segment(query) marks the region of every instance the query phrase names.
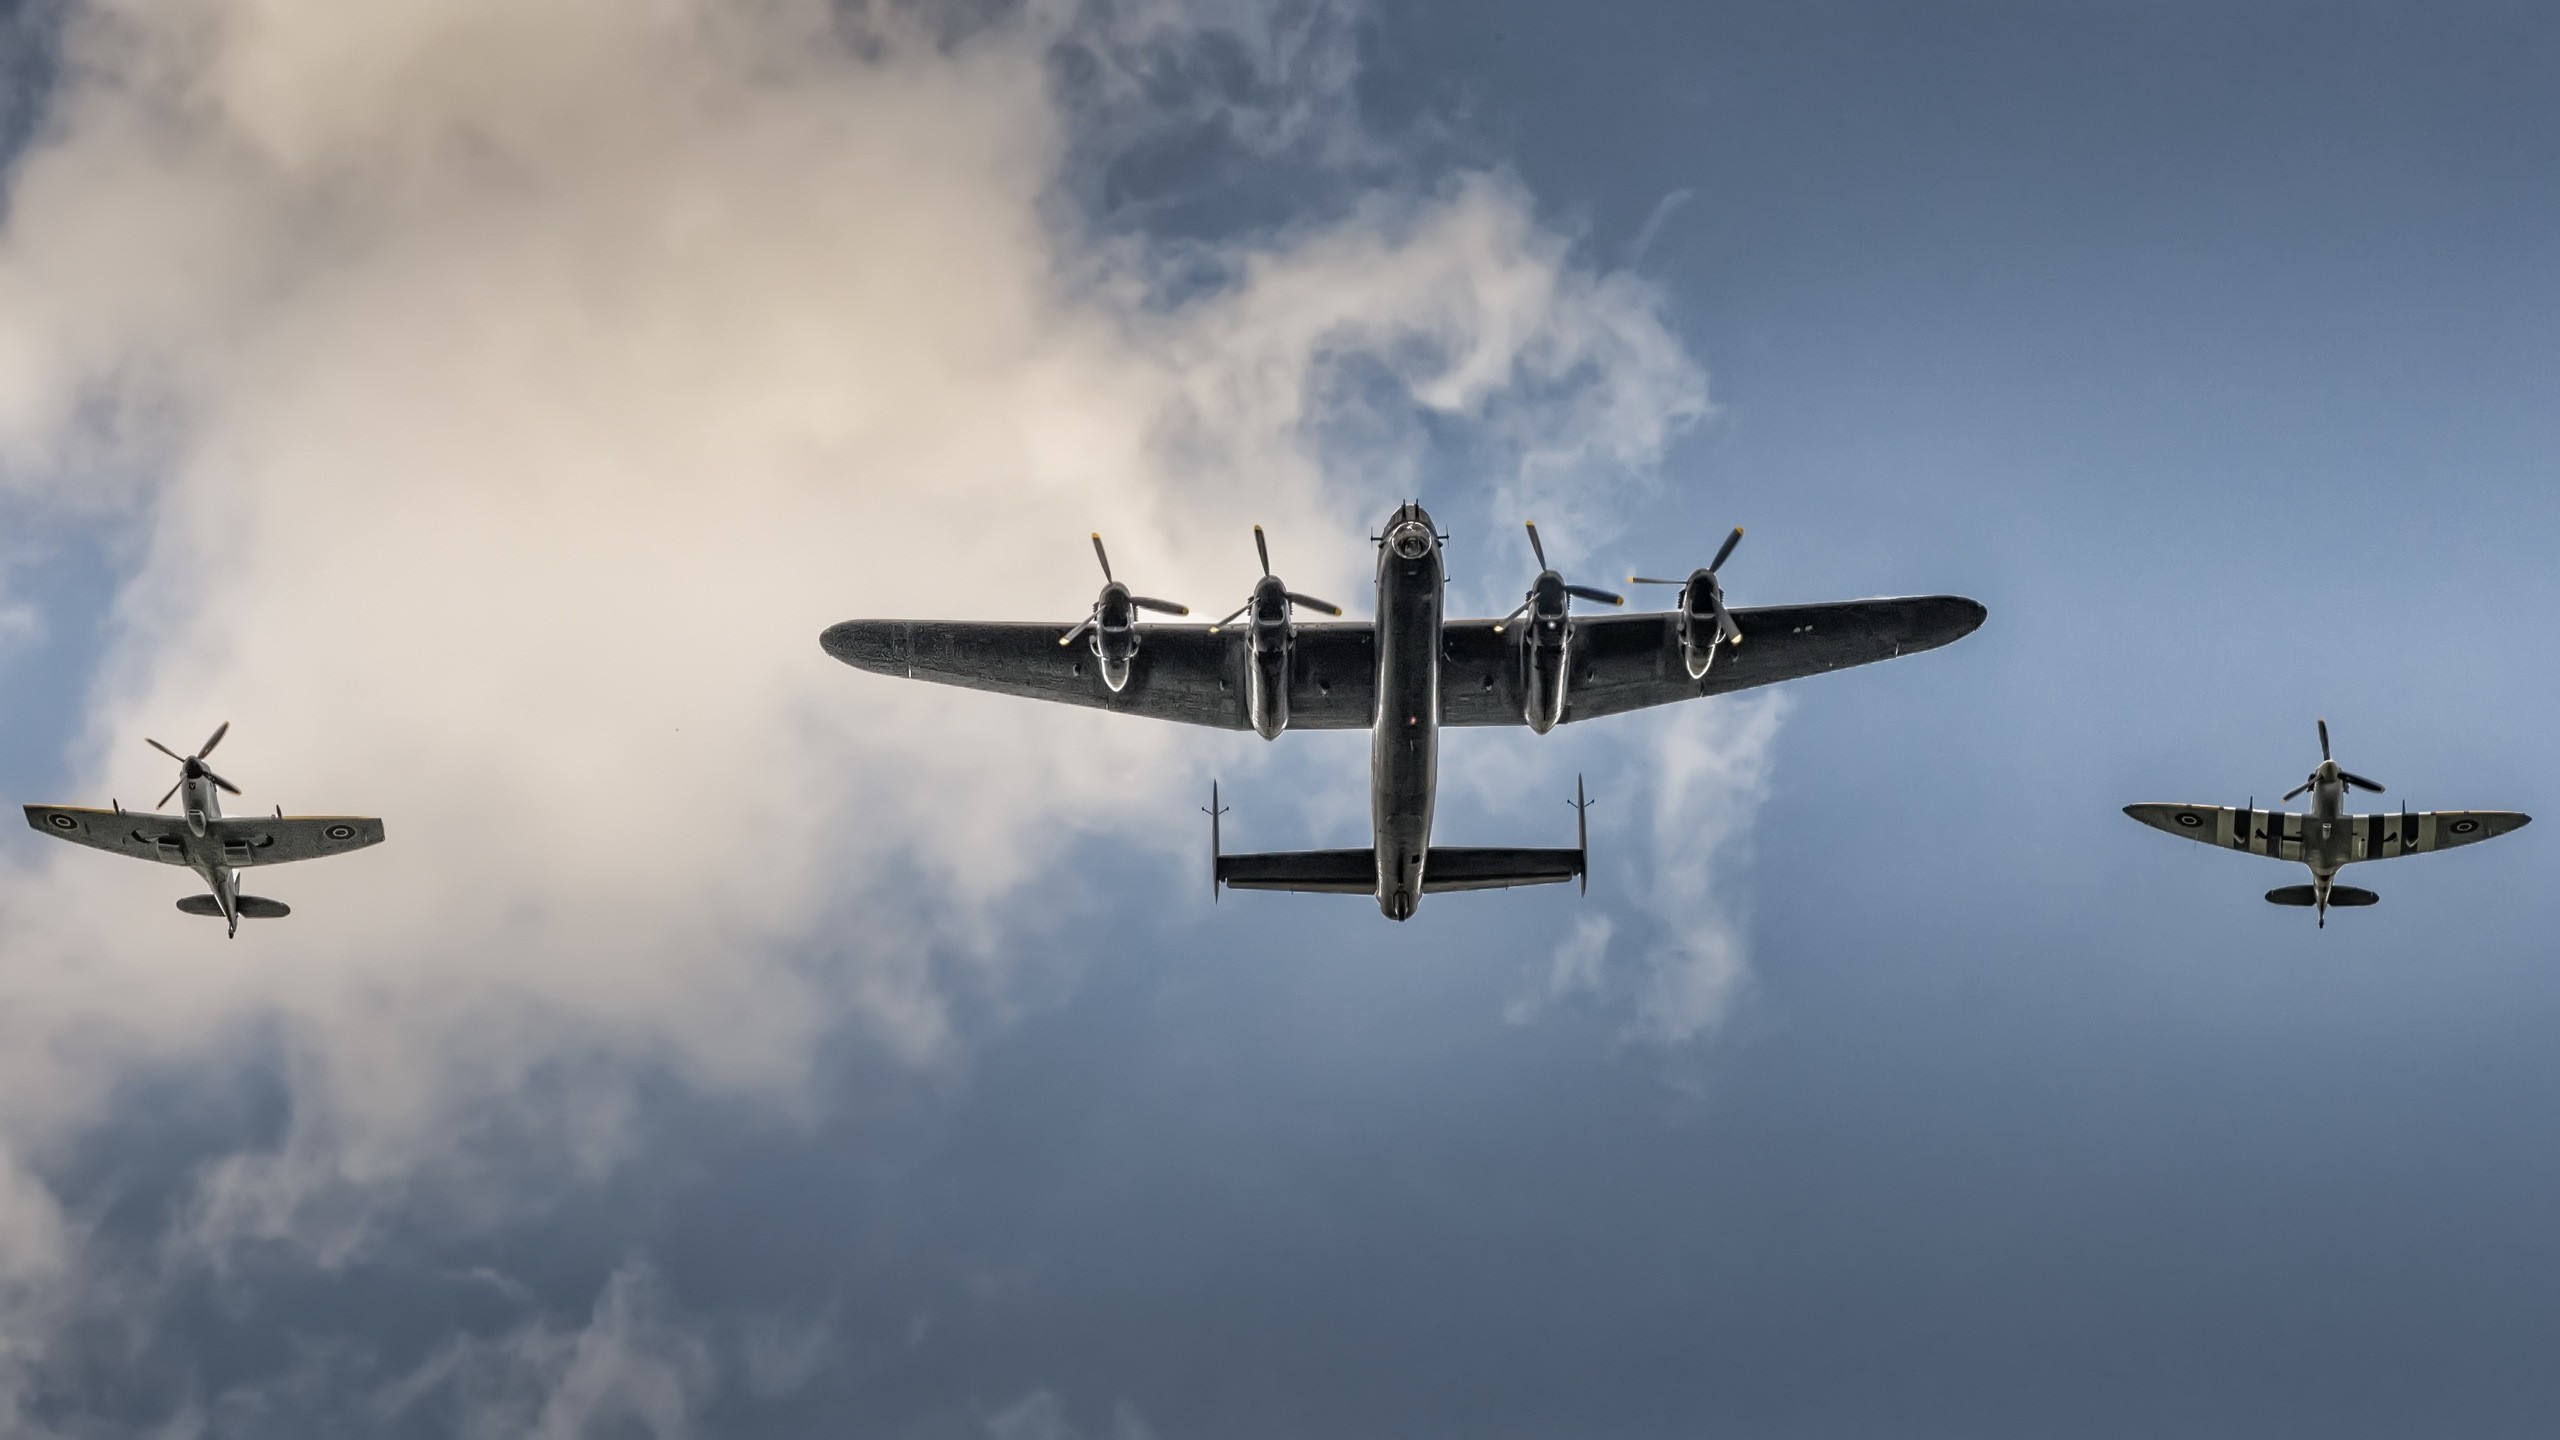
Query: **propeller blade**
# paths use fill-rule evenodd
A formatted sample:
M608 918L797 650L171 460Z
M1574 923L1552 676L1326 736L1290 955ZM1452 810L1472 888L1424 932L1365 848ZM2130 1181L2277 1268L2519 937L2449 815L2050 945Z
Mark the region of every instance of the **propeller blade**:
M2340 771L2340 778L2348 784L2377 794L2385 792L2385 786L2350 772Z
M2285 794L2280 800L2284 801L2290 801L2304 794L2312 788L2312 782L2307 780L2304 784Z
M217 729L198 751L195 758L200 760L211 753L228 732L228 721L220 723Z
M209 769L205 769L202 774L221 789L234 795L238 795L243 793L238 787Z
M1632 576L1626 577L1629 584L1684 586L1689 582L1684 578L1677 580Z
M172 786L155 805L155 809L166 805L177 792L179 786L183 784L183 780Z
M1245 603L1209 627L1213 630L1220 629L1244 615L1251 607L1252 602L1249 598Z
M1528 537L1539 565L1542 571L1550 568L1543 552L1543 547L1534 521L1525 522Z
M1107 582L1112 583L1113 577L1102 539L1097 531L1091 534L1091 540Z
M1524 599L1521 605L1493 625L1493 632L1497 634L1502 633L1509 624L1516 620L1530 608L1530 601Z
M1745 532L1742 527L1737 526L1722 545L1707 570L1710 575L1714 574L1731 555Z
M1317 598L1292 591L1285 593L1288 600L1297 605L1339 616L1344 613L1343 608Z
M1164 600L1132 595L1130 599L1133 606L1163 614L1186 616L1190 613L1187 606Z
M187 757L178 754L154 739L146 738L146 743L170 758L179 761L183 764Z
M1263 576L1269 578L1272 573L1268 557L1267 545L1263 528L1257 524L1252 527Z
M2325 718L2320 718L2317 723L2323 759L2327 760L2331 758L2330 751L2330 741Z
M1094 626L1094 620L1089 616L1062 636L1058 643L1062 647L1070 645Z
M1732 620L1730 614L1720 609L1717 614L1719 638L1738 645L1743 639L1743 633L1737 623Z
M1568 594L1598 603L1622 606L1625 602L1623 596L1589 587L1569 584L1564 587Z

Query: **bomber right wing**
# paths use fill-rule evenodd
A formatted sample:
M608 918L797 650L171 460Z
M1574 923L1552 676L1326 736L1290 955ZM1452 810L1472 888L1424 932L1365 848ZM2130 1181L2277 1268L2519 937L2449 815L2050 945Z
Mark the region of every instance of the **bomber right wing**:
M1978 602L1959 596L1918 596L1733 610L1746 640L1723 648L1704 679L1690 679L1678 637L1676 612L1574 615L1572 665L1563 720L1568 723L1711 695L1724 694L1894 658L1950 644L1977 629L1987 614ZM1447 623L1442 696L1442 722L1452 726L1524 724L1520 630L1483 619Z
M2217 806L2150 803L2125 806L2125 813L2146 825L2202 843L2288 860L2300 860L2306 827L2322 823L2304 814ZM2352 861L2378 860L2446 849L2481 841L2519 829L2531 820L2524 813L2500 811L2422 811L2351 815L2329 823L2347 827L2353 844Z
M23 807L31 828L70 842L136 858L176 865L189 864L187 841L190 837L185 821L178 817L113 810L102 811L88 808L28 804Z

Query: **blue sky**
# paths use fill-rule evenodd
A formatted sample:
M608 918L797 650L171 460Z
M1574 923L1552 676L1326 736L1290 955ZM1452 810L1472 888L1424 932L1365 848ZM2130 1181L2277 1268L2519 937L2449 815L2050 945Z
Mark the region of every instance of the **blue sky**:
M1357 824L1358 737L1188 737L820 669L774 699L854 781L796 774L776 791L826 809L845 874L784 884L702 867L784 932L621 969L641 939L573 924L383 942L365 932L370 884L405 927L435 912L388 880L291 875L305 951L222 945L166 916L168 884L12 836L0 918L26 972L92 947L186 995L125 1042L30 981L12 1039L83 1053L74 1111L31 1102L43 1070L9 1071L12 1162L70 1222L74 1305L22 1248L11 1400L25 1429L118 1434L185 1418L213 1433L883 1434L888 1436L2536 1434L2559 1414L2560 1252L2549 1237L2560 1085L2544 833L2354 873L2384 899L2321 930L2258 897L2300 872L2173 844L2116 813L2130 800L2272 801L2313 764L2323 714L2345 762L2420 807L2548 809L2555 418L2560 26L2529 7L1393 5L1239 11L1201 29L1073 21L1041 43L1054 99L1037 253L1082 263L1134 242L1171 312L1341 244L1383 271L1443 210L1529 224L1528 260L1451 238L1447 274L1556 274L1601 288L1554 310L1609 337L1453 409L1414 399L1488 319L1307 352L1321 393L1272 446L1207 409L1205 454L1297 464L1265 492L1250 463L1092 498L1155 573L1240 587L1251 506L1294 581L1361 609L1359 537L1408 484L1450 525L1459 594L1489 610L1528 575L1516 512L1547 499L1589 519L1563 558L1599 577L1697 563L1738 522L1737 603L1953 590L1985 601L1991 622L1951 650L1794 687L1750 782L1681 810L1647 798L1664 755L1751 751L1737 718L1633 717L1545 737L1453 735L1445 836L1561 835L1574 770L1600 782L1593 891L1442 898L1401 928L1357 901L1205 895L1195 779L1224 775L1240 843L1287 845ZM0 657L0 773L21 800L134 798L161 773L121 724L282 731L253 680L308 671L370 698L370 671L161 618L151 576L225 453L154 433L101 461L9 433L4 599L33 618ZM997 614L1086 603L1073 473L1053 487L921 499L838 541L845 566L778 653L817 668L816 630L857 613ZM435 999L518 967L547 977L508 1044L503 1095L437 1076L384 1101L350 1056L470 1051ZM588 776L688 845L736 845L720 769L671 729L635 753L671 770ZM271 741L299 806L382 809L377 877L459 832L393 806L366 750L308 764ZM1643 987L1696 934L1729 937L1748 970L1691 1033L1647 1025ZM733 571L637 573L577 529L546 543L579 588L683 588ZM939 542L970 562L1065 552L984 594L895 569ZM567 752L487 747L483 815L504 817ZM421 984L394 1012L310 997L325 966ZM292 613L217 558L258 538L220 531L188 560L254 615ZM1591 985L1541 989L1586 919L1612 927ZM325 717L433 748L446 705L407 723L348 704ZM1682 370L1643 349L1656 325L1702 373L1713 411L1684 423ZM735 965L739 1045L686 1028ZM1654 886L1694 858L1714 877L1704 910L1665 909ZM1196 358L1262 323L1244 306L1166 344ZM1020 743L1033 757L967 789L968 746ZM983 841L999 856L978 889L935 868ZM246 659L177 660L158 638L212 635ZM1662 426L1622 450L1600 395ZM160 719L191 682L233 708ZM239 1181L316 1154L325 1179ZM556 436L481 451L541 467ZM1229 564L1183 550L1229 533Z

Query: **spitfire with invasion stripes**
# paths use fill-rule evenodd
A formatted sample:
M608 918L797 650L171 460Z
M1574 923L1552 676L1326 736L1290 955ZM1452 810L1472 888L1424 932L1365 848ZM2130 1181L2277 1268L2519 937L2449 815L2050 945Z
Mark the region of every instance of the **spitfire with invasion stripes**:
M2531 817L2512 811L2408 811L2345 815L2343 802L2350 788L2382 793L2384 786L2342 769L2331 756L2325 719L2317 722L2322 754L2320 765L2286 799L2308 793L2313 803L2309 814L2243 807L2148 803L2125 806L2125 813L2142 823L2198 842L2307 865L2313 873L2313 884L2281 887L2266 894L2270 903L2315 908L2322 928L2329 906L2370 906L2380 898L2373 892L2333 883L2337 872L2346 864L2428 852L2478 842L2523 827Z

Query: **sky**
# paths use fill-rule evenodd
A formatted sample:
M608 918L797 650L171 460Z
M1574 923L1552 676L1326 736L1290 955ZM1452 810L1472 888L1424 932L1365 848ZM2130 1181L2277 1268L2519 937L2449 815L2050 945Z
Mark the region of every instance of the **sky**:
M0 832L0 1432L41 1436L899 1437L2545 1435L2558 1419L2560 979L2544 831L2349 874L2383 898L2320 929L2259 897L2301 871L2176 843L2118 813L2133 801L2272 802L2317 761L2316 716L2392 805L2549 811L2559 369L2560 23L2535 6L1499 3L1104 0L985 5L18 0L0 21L0 771L12 801L142 804L217 722L243 807L383 815L382 848L254 878L296 913L223 942L174 873ZM1123 577L1215 613L1244 598L1257 522L1290 583L1366 613L1370 531L1409 495L1445 524L1457 606L1500 614L1531 575L1522 519L1576 579L1684 570L1740 523L1735 604L1961 592L1991 617L1955 647L1789 687L1557 730L1450 735L1438 834L1449 843L1564 844L1575 775L1593 785L1593 885L1434 899L1403 926L1358 899L1207 893L1208 784L1238 848L1356 843L1365 823L1365 736L1208 734L852 673L817 650L825 625L861 615L1076 619L1098 581L1083 535L1104 531Z

